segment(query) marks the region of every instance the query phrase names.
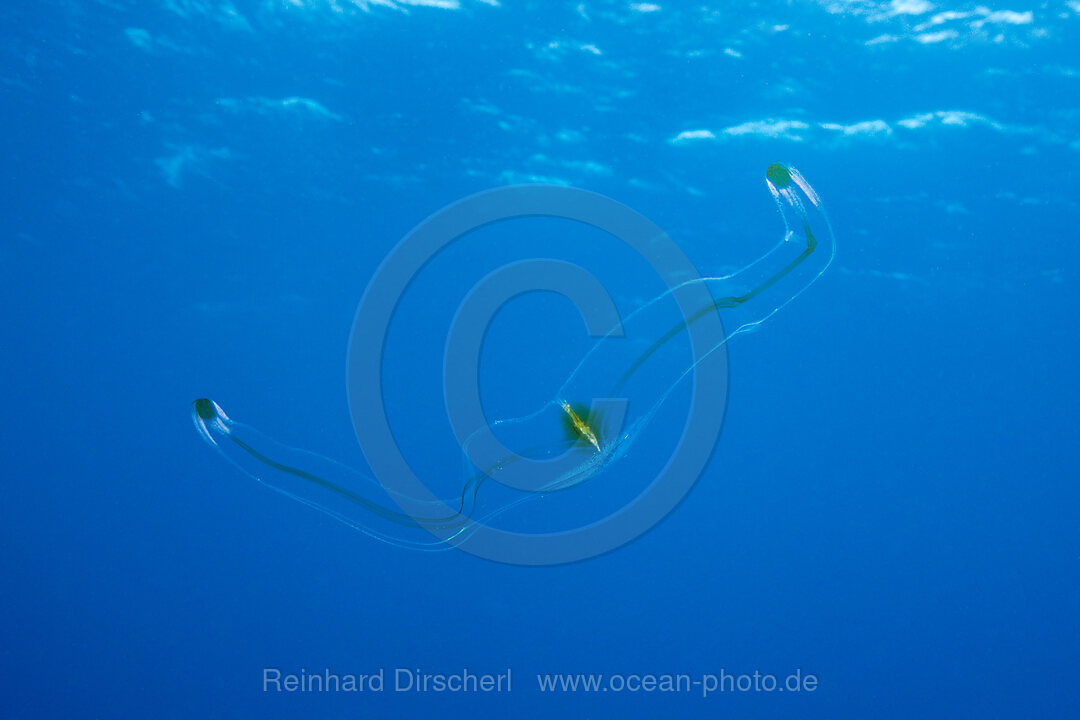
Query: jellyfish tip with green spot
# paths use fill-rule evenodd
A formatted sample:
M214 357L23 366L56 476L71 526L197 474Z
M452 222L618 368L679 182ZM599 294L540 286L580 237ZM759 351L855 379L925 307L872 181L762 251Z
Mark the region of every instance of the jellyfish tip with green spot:
M216 415L216 407L214 402L207 398L200 398L193 401L194 411L199 418L206 421L212 420Z
M788 168L783 164L774 162L768 166L766 173L766 177L777 190L781 190L787 188L792 182L791 174Z

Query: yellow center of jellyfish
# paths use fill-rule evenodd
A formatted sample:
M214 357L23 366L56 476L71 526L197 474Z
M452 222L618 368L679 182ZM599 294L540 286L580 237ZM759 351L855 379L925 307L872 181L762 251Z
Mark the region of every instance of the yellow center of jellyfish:
M564 402L560 405L568 417L569 422L569 426L575 435L588 442L598 451L601 449L599 443L597 435L590 423L585 420L569 403Z

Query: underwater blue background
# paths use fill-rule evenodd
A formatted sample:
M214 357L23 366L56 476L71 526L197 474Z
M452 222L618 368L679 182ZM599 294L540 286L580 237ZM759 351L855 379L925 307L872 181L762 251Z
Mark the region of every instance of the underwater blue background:
M1080 711L1080 491L1077 486L1077 163L1080 159L1080 3L940 3L927 0L721 3L476 0L16 0L0 7L0 156L5 161L1 255L5 407L0 505L0 717L657 717L1075 717ZM201 442L189 419L191 400L205 396L281 441L351 462L359 457L345 398L345 353L355 306L382 258L410 228L448 203L480 190L520 182L555 182L606 194L662 226L701 268L748 263L782 231L764 183L765 166L778 159L798 167L825 201L837 237L837 259L819 281L755 333L731 342L727 421L710 464L687 499L655 529L619 551L564 567L501 566L458 551L422 554L383 544L256 485ZM513 674L513 693L263 693L264 668L361 673L398 667ZM817 675L813 693L540 693L537 673L792 673ZM417 378L403 417L445 413L437 383ZM611 257L612 294L629 302L636 289L617 285L622 256ZM416 356L436 358L443 345L417 334Z

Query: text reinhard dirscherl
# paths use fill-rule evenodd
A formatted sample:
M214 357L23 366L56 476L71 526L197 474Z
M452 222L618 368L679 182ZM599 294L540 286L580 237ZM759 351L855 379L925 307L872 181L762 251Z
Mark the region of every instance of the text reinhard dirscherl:
M299 672L285 674L278 668L264 668L262 686L263 692L382 692L388 689L399 692L512 692L512 675L510 667L503 673L496 674L486 673L478 674L466 669L452 673L424 673L420 669L396 668L388 673L383 667L369 674L335 673L328 668L321 673L309 672L302 667Z
M818 677L799 668L785 676L756 671L752 673L733 674L721 669L718 674L708 673L695 676L683 673L673 674L636 673L624 674L544 674L535 676L541 693L642 692L698 692L703 698L718 693L812 693L818 689ZM429 673L410 668L378 669L368 674L336 673L328 668L320 672L312 672L304 668L288 673L278 668L263 668L261 689L265 692L307 693L404 692L497 693L512 692L512 669L497 673L477 673L465 668L455 672Z

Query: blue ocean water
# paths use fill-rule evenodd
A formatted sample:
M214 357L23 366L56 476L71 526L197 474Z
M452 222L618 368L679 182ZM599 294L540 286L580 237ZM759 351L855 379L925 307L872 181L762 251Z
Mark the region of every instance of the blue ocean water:
M928 0L719 3L471 0L42 0L0 7L0 146L6 167L1 257L6 407L0 528L0 717L805 717L1075 717L1080 709L1080 537L1074 371L1080 130L1080 3L944 3ZM356 307L386 256L421 221L471 194L527 182L588 190L624 204L662 228L703 273L722 274L750 264L784 235L764 174L778 160L798 168L826 205L836 239L836 259L815 283L760 327L729 342L724 428L692 490L664 520L626 546L575 563L536 567L494 563L459 549L425 554L381 542L254 482L213 451L192 428L191 401L206 396L275 440L362 468L346 387L346 359ZM530 256L567 260L589 270L625 314L665 289L627 247L551 219L484 228L469 245L434 258L409 288L386 343L385 410L403 453L430 485L451 496L469 473L447 422L442 372L448 325L469 290L490 271ZM520 416L550 398L590 342L576 308L551 292L514 297L491 326L480 359L482 399L492 416ZM620 482L665 461L693 379L681 382L630 460L505 520L534 532L594 521L637 490ZM312 688L325 675L366 676L361 693ZM464 678L465 689L416 689L421 675ZM674 383L686 359L649 375L656 388ZM506 675L509 686L486 691L466 678Z

